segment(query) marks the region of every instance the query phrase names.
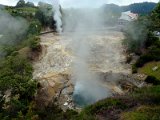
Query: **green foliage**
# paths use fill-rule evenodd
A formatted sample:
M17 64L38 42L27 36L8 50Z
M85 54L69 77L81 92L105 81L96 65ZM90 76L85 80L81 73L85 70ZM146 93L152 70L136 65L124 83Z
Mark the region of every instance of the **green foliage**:
M160 100L160 87L158 84L157 86L145 87L135 90L132 94L129 95L133 98L131 99L133 99L137 101L142 104L152 104L159 105L160 103L159 98Z
M52 5L45 3L40 2L39 5L38 9L35 15L35 18L39 20L43 27L54 27L55 21L53 21L53 16Z
M76 120L76 115L77 117L78 113L72 110L68 110L65 112L64 112L57 106L53 104L43 109L41 109L37 110L37 112L40 118L40 120L53 120L53 118L56 120Z
M138 53L136 54L141 54L141 51L144 46L147 36L148 31L149 31L147 27L147 25L148 27L150 23L148 18L146 17L138 17L140 18L136 21L132 22L125 27L123 31L125 35L126 39L124 41L124 45L126 45L128 49L128 51Z
M85 108L84 109L79 115L77 118L77 120L96 120L96 116L97 114L102 112L104 111L108 111L113 108L113 109L117 109L124 110L128 108L129 106L124 102L120 99L112 98L107 98L107 99L100 101L96 103ZM106 117L107 119L107 114Z
M141 55L137 62L136 63L132 68L133 68L133 72L135 72L137 71L136 68L141 67L146 63L152 61L159 61L160 59L160 55L159 57L160 51L160 43L159 38L154 35L152 31L150 31L150 26L152 26L151 22L150 21L149 23L150 19L140 18L140 20L134 23L132 24L134 25L128 25L132 27L131 31L127 28L125 32L126 38L124 41L124 44L129 48L127 49L131 52L137 53L135 54Z
M160 106L142 106L138 107L136 110L129 112L127 112L123 113L121 120L159 120L160 118Z
M159 57L160 53L160 48L156 47L157 46L153 46L149 48L148 52L141 56L140 57L136 63L135 66L137 67L141 67L146 63L152 61L159 61L160 59L160 55Z
M159 16L160 10L160 1L152 12L152 15L151 13L150 17L152 21L152 29L155 30L159 31L160 29L160 14Z
M141 73L146 74L146 75L154 77L158 80L160 80L160 62L150 62L146 64L141 68L139 68L138 72ZM157 67L157 69L155 70L152 69L154 68Z
M17 50L15 46L4 45L3 47L2 45L2 50L1 51L6 55L4 56L9 56L10 55L15 51Z
M20 8L25 7L35 7L34 4L35 3L29 2L26 3L24 0L20 0L16 3L18 4L14 7Z
M30 48L34 51L37 50L41 49L40 48L40 38L36 36L30 36L28 39Z
M143 15L150 14L155 7L156 7L156 3L150 2L145 2L141 3L135 3L128 6L122 6L123 11L130 11L134 13L142 14Z
M160 79L159 81L156 77L152 76L148 76L145 81L145 82L155 85L160 85Z
M145 44L146 48L147 48L153 45L158 45L158 41L160 44L159 39L160 38L156 37L151 31L147 34L147 38Z
M141 3L136 3L125 6L120 6L113 4L107 4L102 7L105 8L106 12L110 12L115 14L114 15L118 13L119 14L124 11L130 11L134 13L140 14L141 15L145 15L150 14L155 7L156 7L156 3L150 2L145 2Z
M31 22L28 29L28 35L38 35L40 33L41 29L41 23L37 20L35 20Z
M153 11L152 14L153 19L152 17L152 19L157 20L155 19L160 19L160 14L159 16L160 10L160 4L159 2Z
M30 82L33 83L30 81L32 77L32 67L30 63L26 60L22 58L21 58L18 55L14 56L8 56L4 63L3 64L0 69L1 74L0 75L0 90L2 91L6 91L8 89L13 89L12 93L17 93L21 91L22 89L22 95L26 93L23 93L24 91L23 92L24 88L19 85L26 85L24 86L28 89L30 88L27 88L30 83ZM25 91L28 92L27 94L31 91Z
M27 2L25 5L25 6L30 7L36 7L33 5L35 4L31 2Z
M17 7L24 7L25 5L25 1L23 0L19 0L16 6Z
M27 5L24 6L26 7L6 7L6 10L13 16L18 17L22 17L28 20L29 21L31 21L35 19L35 14L37 11L37 7L31 7Z
M34 95L37 88L36 81L32 80L32 72L33 70L31 65L28 60L25 59L17 55L13 56L8 56L1 66L0 69L0 90L2 93L3 96L7 90L11 90L11 99L7 104L9 107L9 109L3 109L1 106L1 112L2 110L4 117L7 113L10 119L11 116L11 118L15 116L15 117L17 116L17 112L21 111L24 112L28 109L28 106ZM5 104L7 103L3 103L3 105Z
M132 66L132 73L137 73L138 71L138 69L136 65L134 63Z

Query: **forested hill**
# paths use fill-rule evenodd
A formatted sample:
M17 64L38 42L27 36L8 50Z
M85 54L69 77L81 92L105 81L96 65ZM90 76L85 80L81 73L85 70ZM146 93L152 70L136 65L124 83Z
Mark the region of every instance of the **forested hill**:
M130 11L134 13L143 14L141 15L148 14L154 9L157 4L158 3L148 2L145 2L141 3L137 3L131 4L127 6L120 6L113 4L107 4L102 7L105 8L106 11L119 12Z
M151 12L155 7L157 4L152 2L145 2L141 3L135 3L128 6L122 6L122 10L125 11L132 11L134 13L143 14L147 14Z

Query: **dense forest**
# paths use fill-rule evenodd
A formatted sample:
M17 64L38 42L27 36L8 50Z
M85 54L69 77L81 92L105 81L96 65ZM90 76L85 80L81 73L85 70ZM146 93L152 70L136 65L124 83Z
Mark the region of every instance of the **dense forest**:
M130 11L134 13L142 14L142 15L151 13L154 8L156 7L156 3L149 2L145 2L143 3L135 3L127 6L123 6L121 7L123 11Z
M156 4L157 3L148 2L144 2L142 3L136 3L126 6L120 6L113 4L109 4L103 5L103 8L107 11L105 12L111 11L109 12L120 13L126 11L130 11L134 13L139 13L137 14L145 15L151 13L151 11L155 8Z
M6 6L4 7L0 7L0 15L5 24L0 24L0 94L0 119L3 120L95 120L100 119L115 120L119 119L124 120L158 120L160 119L160 56L160 42L159 37L153 33L160 30L160 4L150 3L133 4L128 6L124 6L120 7L116 5L104 5L105 10L116 16L120 16L120 11L130 10L136 13L142 14L137 21L135 21L128 25L123 31L126 37L124 43L127 47L127 52L136 54L140 57L134 65L133 63L132 69L133 73L141 72L149 75L145 81L148 85L143 88L134 88L134 90L122 96L113 97L102 100L92 105L86 107L79 113L73 110L62 111L60 108L53 103L45 107L40 107L37 100L35 97L40 86L37 81L32 79L33 68L32 63L41 52L40 40L39 35L41 31L49 27L51 29L55 29L55 22L52 16L53 15L52 6L46 3L40 2L37 7L33 3L20 0L15 7ZM159 66L159 68L154 71L151 70L155 66ZM17 20L22 22L18 23L17 24ZM17 30L20 34L17 34ZM135 33L137 37L134 37Z

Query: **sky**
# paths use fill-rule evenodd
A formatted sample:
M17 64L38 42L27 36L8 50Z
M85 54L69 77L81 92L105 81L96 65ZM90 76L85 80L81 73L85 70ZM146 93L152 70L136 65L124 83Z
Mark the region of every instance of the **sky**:
M112 3L120 5L127 5L133 3L144 2L148 1L149 2L157 2L160 0L60 0L60 2L63 8L64 7L83 7L81 6L86 7L98 7L106 3ZM16 5L16 4L18 0L0 0L0 4L11 5L13 6ZM52 3L53 0L24 0L26 1L30 1L35 3L36 4L40 1L45 2Z

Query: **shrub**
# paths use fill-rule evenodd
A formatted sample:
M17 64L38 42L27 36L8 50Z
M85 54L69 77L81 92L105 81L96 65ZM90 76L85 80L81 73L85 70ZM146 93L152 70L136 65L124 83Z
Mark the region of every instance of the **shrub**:
M37 36L29 36L29 38L28 39L30 48L34 51L39 51L40 47L40 38Z
M28 35L38 35L40 33L41 29L41 23L37 20L33 21L32 21L29 26L28 31Z
M160 85L160 80L159 80L153 76L148 76L145 81L145 82L155 85Z
M144 103L147 104L160 104L160 100L159 102L160 96L160 87L158 84L157 86L153 86L140 88L135 90L132 94L128 95L132 97L132 99L136 100L141 103L144 104Z
M154 56L153 56L150 54L144 54L146 55L142 55L135 64L136 67L141 67L146 63L150 61L153 61L154 60Z
M11 90L11 99L7 104L9 107L9 109L5 110L1 107L1 109L0 109L3 113L4 117L7 114L9 117L9 119L14 117L18 115L16 114L20 111L22 111L24 114L28 107L29 103L31 102L33 97L35 93L37 88L36 81L32 80L32 72L33 70L31 65L28 60L25 59L17 55L13 55L15 56L8 56L3 63L0 68L0 90L2 95L4 95L7 90ZM7 103L3 102L3 105Z
M146 47L149 47L153 45L156 45L157 41L159 41L159 38L157 37L150 31L147 35L147 38L145 44Z
M135 110L134 111L126 112L121 115L121 117L122 115L121 120L159 120L160 118L160 106L141 106L139 107Z
M136 65L134 65L136 64L132 65L132 73L137 73L138 69Z

